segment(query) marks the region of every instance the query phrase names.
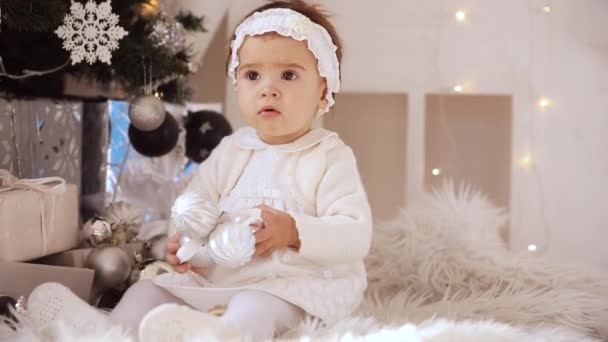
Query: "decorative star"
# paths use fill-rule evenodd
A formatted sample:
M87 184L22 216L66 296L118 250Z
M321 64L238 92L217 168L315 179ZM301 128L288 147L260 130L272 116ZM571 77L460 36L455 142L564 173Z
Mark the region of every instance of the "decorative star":
M213 130L213 127L210 122L206 121L206 123L205 121L201 127L200 126L200 131L202 135L205 135L207 131L209 131Z

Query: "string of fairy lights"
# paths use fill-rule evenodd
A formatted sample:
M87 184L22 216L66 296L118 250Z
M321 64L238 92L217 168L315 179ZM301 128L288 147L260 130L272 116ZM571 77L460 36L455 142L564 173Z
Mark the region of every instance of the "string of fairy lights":
M538 171L534 153L531 151L526 151L518 158L515 161L522 170L532 172L536 175L539 189L542 197L542 181ZM546 241L542 244L538 242L530 242L527 246L528 251L537 253L546 251L549 238L547 220L544 216L544 208L541 200L540 206L543 224L544 237ZM532 106L539 112L546 112L552 109L554 102L550 97L542 95L534 99ZM457 83L450 86L451 91L456 94L471 93L475 92L473 81L462 80ZM471 13L468 9L460 8L453 13L453 20L459 24L468 24L472 23L471 17ZM534 8L540 15L548 15L553 12L553 8L548 1ZM439 167L433 167L430 172L434 176L439 176L443 174L445 170L443 170ZM534 141L534 121L532 117L531 124L531 135L530 139ZM532 54L530 58L531 64L533 60ZM530 37L531 42L534 37Z

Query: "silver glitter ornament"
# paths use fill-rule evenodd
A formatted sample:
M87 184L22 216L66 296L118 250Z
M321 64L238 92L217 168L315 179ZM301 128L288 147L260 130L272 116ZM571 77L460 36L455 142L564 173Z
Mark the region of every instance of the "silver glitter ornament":
M185 31L183 25L176 20L163 13L162 13L154 23L152 32L150 36L156 47L162 47L167 49L173 55L183 50L184 50L186 41L185 38Z
M90 241L91 245L96 246L105 243L110 242L113 234L110 223L103 219L99 218L92 218L85 223L83 227L83 233L84 239Z
M144 131L153 131L159 128L164 122L166 114L162 100L152 95L144 95L136 98L130 103L129 110L129 118L132 125L139 130Z

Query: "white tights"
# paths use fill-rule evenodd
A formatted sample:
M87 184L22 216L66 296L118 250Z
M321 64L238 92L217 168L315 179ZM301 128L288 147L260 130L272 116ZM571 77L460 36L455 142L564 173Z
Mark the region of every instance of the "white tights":
M279 298L261 291L249 290L243 290L232 297L222 318L228 322L239 327L243 333L252 337L253 341L264 341L272 339L275 334L282 331L304 318L304 311L300 308ZM167 291L157 286L149 280L142 280L130 287L110 315L113 320L121 323L132 329L137 329L140 322L147 312L160 305L168 303L175 303L183 305L188 305L182 300L174 296Z

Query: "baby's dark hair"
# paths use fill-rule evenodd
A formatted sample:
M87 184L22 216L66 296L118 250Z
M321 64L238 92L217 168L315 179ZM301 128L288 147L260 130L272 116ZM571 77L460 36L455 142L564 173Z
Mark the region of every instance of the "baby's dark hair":
M256 12L261 12L265 10L276 8L286 8L300 13L309 18L313 22L321 26L326 29L337 48L336 53L338 61L341 65L343 52L342 43L333 24L329 20L329 15L317 4L310 4L302 0L274 0L266 4L257 8L248 14L241 22ZM227 52L227 61L226 65L228 66L231 54L232 53L230 45L228 45ZM236 38L235 33L234 32L229 42L231 42Z

